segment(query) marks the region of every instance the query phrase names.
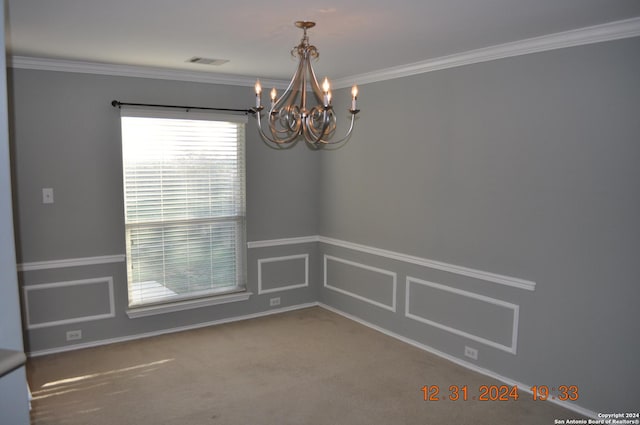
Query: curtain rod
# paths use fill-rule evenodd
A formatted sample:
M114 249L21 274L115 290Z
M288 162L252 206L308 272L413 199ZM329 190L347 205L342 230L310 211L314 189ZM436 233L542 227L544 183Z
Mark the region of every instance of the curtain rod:
M111 103L112 107L131 106L158 107L163 108L172 108L190 110L211 110L216 111L237 112L241 112L246 114L250 113L254 114L256 112L251 109L241 109L219 108L206 107L188 106L172 105L139 103L121 102L114 99Z

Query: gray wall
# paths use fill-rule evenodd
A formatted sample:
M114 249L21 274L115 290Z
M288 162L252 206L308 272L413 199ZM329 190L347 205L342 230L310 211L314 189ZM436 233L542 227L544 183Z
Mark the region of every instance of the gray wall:
M338 152L322 152L321 235L367 246L364 250L321 243L321 255L330 255L397 274L397 309L395 313L354 296L324 287L321 297L325 303L377 325L520 382L532 385L578 385L580 392L577 404L598 411L637 411L640 345L638 258L640 251L640 119L640 39L636 38L522 56L363 85L359 102L362 112L351 142ZM415 264L372 254L370 247L536 282L535 292ZM415 316L500 343L513 336L504 322L514 310L415 282L415 278L513 304L520 308L516 355L419 320ZM379 302L380 290L374 284L354 294ZM368 279L362 267L354 267L340 282ZM477 362L463 356L464 345L480 350ZM410 278L409 317L405 311L406 279ZM438 308L436 297L448 308Z
M26 332L30 352L64 347L66 330L82 328L85 343L269 311L269 298L280 295L283 307L317 301L444 353L527 385L578 385L579 405L595 411L631 411L638 407L635 386L640 379L637 304L640 294L635 273L640 243L640 184L637 110L640 103L640 40L636 38L534 54L362 85L356 131L346 147L332 152L312 152L301 146L283 151L268 150L258 139L249 122L247 134L248 241L320 235L320 242L254 247L248 250L249 289L256 294L248 301L140 319L127 319L124 263L115 263L28 271L21 274L22 286L111 277L115 288L116 317L34 329ZM124 254L118 114L109 104L110 100L244 107L252 100L251 88L15 69L10 74L19 263ZM41 205L41 187L54 187L56 204ZM347 108L348 88L335 93L337 111ZM477 361L463 357L465 345L479 350ZM37 305L39 321L57 306ZM304 256L308 254L309 276L304 276ZM270 293L278 286L295 288Z
M10 69L11 136L14 164L15 207L18 262L28 267L19 277L23 286L29 288L29 322L42 326L27 331L27 351L40 352L71 344L112 339L219 320L271 310L269 298L280 295L280 309L317 300L315 263L310 264L309 286L259 295L257 286L258 260L289 255L313 254L317 248L315 244L248 250L248 289L255 294L247 301L143 318L129 319L125 313L127 305L125 262L57 268L46 266L42 269L32 270L33 263L125 254L119 111L110 105L113 99L132 102L239 108L250 106L253 101L252 88L160 80L19 69ZM260 141L254 128L254 120L250 116L247 129L247 241L264 240L317 234L317 225L319 162L317 155L304 147L283 151L271 150ZM115 317L82 321L65 325L47 326L58 320L90 317L108 312L110 305L104 294L110 278L113 282ZM290 286L291 279L303 281L304 276L290 276L286 282L277 281L283 273L274 271L278 264L287 268L288 262L273 263L263 282L270 287ZM41 188L54 188L54 205L42 204ZM66 342L66 331L82 329L83 340ZM54 289L39 284L58 284L60 296L44 296Z

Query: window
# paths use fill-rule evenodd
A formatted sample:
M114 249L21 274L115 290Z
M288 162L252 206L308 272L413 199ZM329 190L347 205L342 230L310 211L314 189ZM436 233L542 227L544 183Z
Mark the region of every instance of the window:
M168 112L123 108L121 116L128 296L130 308L168 303L244 291L245 287L245 199L244 117L230 116L223 117L191 112Z

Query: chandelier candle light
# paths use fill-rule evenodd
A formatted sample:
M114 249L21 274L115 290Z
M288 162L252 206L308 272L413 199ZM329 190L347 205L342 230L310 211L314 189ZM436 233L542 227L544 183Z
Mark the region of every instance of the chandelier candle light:
M318 83L313 69L311 65L311 59L316 59L320 56L317 48L309 44L307 29L314 27L316 23L307 21L298 21L294 24L305 32L299 44L291 50L292 56L299 58L299 63L296 71L287 88L281 97L277 99L277 93L274 87L270 93L270 107L268 113L268 134L262 129L261 114L263 108L261 98L262 88L259 80L255 83L256 105L252 110L256 115L258 130L264 141L281 148L292 146L302 137L311 148L318 149L328 145L340 144L348 139L353 129L355 117L358 112L357 105L358 88L354 85L351 92L352 96L351 107L349 111L351 118L349 129L343 137L337 140L332 140L336 129L336 117L331 104L332 95L329 80L325 77L321 88ZM315 105L307 105L308 96L307 89L308 84L317 102Z

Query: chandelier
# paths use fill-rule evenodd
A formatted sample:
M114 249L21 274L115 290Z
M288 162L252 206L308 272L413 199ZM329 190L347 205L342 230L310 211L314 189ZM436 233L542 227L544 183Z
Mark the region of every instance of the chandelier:
M336 129L336 116L331 105L332 95L329 82L325 77L321 88L317 80L310 60L319 58L319 53L316 47L309 44L307 29L314 27L316 23L307 21L296 21L295 26L303 30L303 36L299 44L291 50L291 55L299 58L299 63L296 71L284 93L278 99L275 87L270 91L270 106L268 110L268 134L263 129L261 114L264 108L261 101L262 88L259 79L255 83L256 105L250 110L255 114L259 133L266 143L281 148L290 147L302 138L312 149L318 149L328 145L340 144L348 139L353 129L355 117L359 111L356 107L358 88L354 85L351 92L352 96L351 107L349 111L351 118L348 130L341 139L332 140ZM313 105L311 97L316 99ZM308 85L312 89L307 92Z

